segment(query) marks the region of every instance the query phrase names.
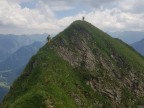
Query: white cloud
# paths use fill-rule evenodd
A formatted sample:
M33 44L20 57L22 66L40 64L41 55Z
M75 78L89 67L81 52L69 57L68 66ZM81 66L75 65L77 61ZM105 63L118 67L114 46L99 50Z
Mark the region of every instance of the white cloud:
M30 2L34 0L5 0L3 1L7 1L11 3L19 3L26 2Z
M118 1L121 1L119 0L38 0L44 3L49 5L54 11L61 11L75 9L74 5L75 6L77 5L81 6L79 7L84 6L88 8L92 8L90 7L96 8L98 9L102 7L104 8L106 3L106 5L108 5L112 3L114 3Z
M10 33L17 34L38 33L42 33L46 32L51 33L56 33L60 31L69 25L72 21L80 19L84 16L86 17L86 20L105 31L112 31L133 30L144 30L144 20L143 22L144 13L139 10L139 6L143 8L143 4L144 2L136 2L136 0L100 0L102 1L96 0L75 0L71 1L61 0L38 0L37 3L36 8L32 9L28 8L29 7L22 8L20 4L20 3L25 2L30 2L34 0L1 0L0 3L0 33ZM57 19L56 16L55 11L61 11L73 9L77 10L76 9L75 4L80 3L81 6L82 5L92 6L93 10L89 12L80 12L76 15L70 16L66 16L60 19ZM109 6L104 8L93 8L96 6L100 7L111 3L111 4L115 3L113 7L109 8Z
M51 30L60 28L58 26L54 24L55 18L54 19L54 14L50 8L49 9L48 5L44 5L44 4L39 2L40 6L36 8L38 9L34 9L24 8L22 9L20 5L16 2L9 2L9 0L1 0L0 3L0 28L2 28L4 26L12 30L15 29L41 29L47 29ZM11 26L11 28L7 27L10 26Z
M64 18L58 21L59 23L57 24L61 25L66 26L72 22L73 21L79 19L81 19L82 16L85 16L87 21L102 29L102 30L109 31L118 31L135 30L144 30L144 22L142 18L143 18L144 14L138 14L126 12L124 12L116 8L112 9L100 10L95 10L91 12L87 13L81 13L75 16L67 17Z
M123 11L127 11L135 13L143 13L144 11L144 0L121 0L119 3L119 8L123 10Z

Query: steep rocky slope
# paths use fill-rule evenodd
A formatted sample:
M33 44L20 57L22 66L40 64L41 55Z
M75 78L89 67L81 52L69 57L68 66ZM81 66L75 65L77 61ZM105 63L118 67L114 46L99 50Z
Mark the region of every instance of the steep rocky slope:
M140 107L144 107L144 58L141 56L130 47L128 45L117 39L113 39L108 35L92 25L87 22L83 21L75 21L66 29L60 33L42 48L40 50L37 55L33 56L29 63L26 67L23 73L15 82L11 88L9 93L5 98L1 105L2 108L78 108L101 108L105 107L110 108L121 108Z

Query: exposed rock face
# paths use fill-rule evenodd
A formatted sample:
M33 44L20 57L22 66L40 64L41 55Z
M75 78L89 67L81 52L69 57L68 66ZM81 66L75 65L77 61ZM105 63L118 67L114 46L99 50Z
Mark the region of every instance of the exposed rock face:
M140 82L139 79L135 73L139 72L132 68L124 57L123 57L114 50L111 44L112 43L106 42L106 46L112 52L107 57L102 53L100 48L97 46L97 42L93 41L92 35L84 31L82 31L82 28L77 28L72 31L68 41L60 35L59 36L55 45L54 44L57 54L69 63L69 64L75 68L80 67L84 68L88 71L95 71L99 73L97 74L103 74L100 76L91 76L91 78L87 79L86 84L92 88L94 92L99 92L109 98L113 103L113 107L117 107L121 106L121 102L123 99L123 93L122 89L127 88L127 90L131 92L134 95L139 97L144 96L144 82ZM105 82L107 78L111 82ZM88 45L93 44L92 48ZM117 83L117 86L112 84Z
M78 36L74 36L70 37L70 41L72 41L68 44L66 43L69 43L65 40L61 38L57 44L56 49L56 50L61 57L65 60L69 62L72 66L76 67L80 67L81 65L85 65L85 68L91 71L95 69L96 64L95 57L91 50L88 46L87 44L88 44L86 39L84 38L88 38L88 40L89 40L91 36L87 33L84 32L84 33L80 35L79 36L78 31L74 30L73 33ZM70 48L71 44L74 47Z

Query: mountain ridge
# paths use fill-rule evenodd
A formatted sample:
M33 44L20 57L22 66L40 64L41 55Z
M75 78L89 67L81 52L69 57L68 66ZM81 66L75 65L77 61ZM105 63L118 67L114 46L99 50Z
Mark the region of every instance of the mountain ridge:
M144 81L143 83L144 75L144 58L134 51L134 49L130 47L126 44L116 39L114 39L89 23L84 21L74 21L70 26L60 33L49 42L34 56L32 58L22 74L15 82L11 88L9 93L5 98L1 106L1 107L6 108L25 108L29 107L33 108L50 108L56 107L61 108L66 107L73 108L78 107L82 108L93 107L91 108L100 107L139 107L144 106L143 102L144 102L143 94L144 88ZM134 58L135 62L132 62Z

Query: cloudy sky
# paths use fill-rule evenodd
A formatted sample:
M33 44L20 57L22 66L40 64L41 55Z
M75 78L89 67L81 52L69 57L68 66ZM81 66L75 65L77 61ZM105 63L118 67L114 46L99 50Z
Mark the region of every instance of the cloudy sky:
M144 0L0 0L0 34L27 34L46 33L50 33L55 34L62 30L69 25L72 21L81 19L83 15L84 16L86 17L86 20L103 30L106 31L130 31L128 30L137 31L144 31Z

